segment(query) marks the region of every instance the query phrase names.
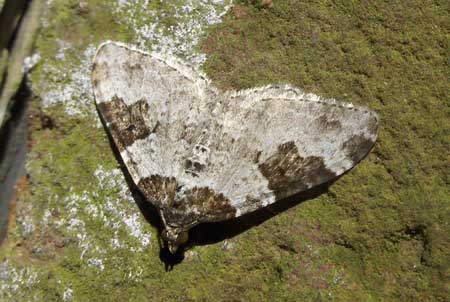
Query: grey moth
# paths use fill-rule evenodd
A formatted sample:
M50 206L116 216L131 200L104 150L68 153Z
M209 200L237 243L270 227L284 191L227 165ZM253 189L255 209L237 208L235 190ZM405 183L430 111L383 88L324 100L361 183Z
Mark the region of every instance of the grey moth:
M288 85L271 85L239 91L220 91L203 75L170 54L158 52L146 53L116 42L106 42L99 47L93 61L92 72L92 81L98 112L112 138L133 180L148 201L157 208L165 227L163 234L171 253L188 240L188 230L199 223L219 221L234 218L266 206L275 202L333 179L355 166L371 149L377 139L378 115L366 108L330 99L324 99Z

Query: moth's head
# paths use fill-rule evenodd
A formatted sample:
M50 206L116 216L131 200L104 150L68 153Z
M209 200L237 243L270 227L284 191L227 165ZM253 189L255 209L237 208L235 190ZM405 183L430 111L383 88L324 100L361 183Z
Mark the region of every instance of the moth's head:
M163 231L161 235L164 241L166 241L170 252L174 255L176 253L179 247L187 243L188 239L188 232L182 229L178 228L165 227L167 228Z

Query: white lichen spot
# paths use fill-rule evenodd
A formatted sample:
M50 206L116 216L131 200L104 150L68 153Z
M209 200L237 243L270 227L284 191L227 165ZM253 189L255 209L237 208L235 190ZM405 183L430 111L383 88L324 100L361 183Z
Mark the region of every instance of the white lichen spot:
M134 201L120 169L113 169L107 170L100 164L94 173L96 179L95 190L76 193L71 187L66 196L53 196L48 209L44 211L44 221L47 221L53 218L51 213L56 210L59 214L57 219L51 220L51 225L58 228L62 232L75 237L80 253L80 259L87 259L90 265L102 267L99 262L91 259L101 259L97 256L107 254L107 250L126 249L135 252L140 252L150 246L151 232L145 229L145 221ZM50 225L45 222L43 226Z
M343 277L343 273L339 271L334 271L333 274L332 279L332 283L335 285L342 283L344 278Z
M22 70L23 73L27 73L31 70L38 64L41 59L41 57L39 53L34 53L34 54L25 58L23 63Z
M104 213L108 215L109 219L103 221L110 227L117 230L124 224L129 234L137 239L142 246L138 248L130 247L131 249L140 251L147 247L150 243L151 233L144 231L142 220L143 220L142 216L139 212L133 212L129 213L126 209L127 206L134 205L134 200L123 177L122 173L119 169L105 170L100 164L94 173L99 182L99 187L103 190L119 189L119 193L120 199L107 197L106 202L102 205L98 205L96 210L90 208L90 213ZM113 242L113 247L118 247L118 239ZM134 211L138 209L134 206Z
M73 231L80 230L84 230L85 228L85 224L83 220L76 218L72 218L67 222L68 228L69 230Z
M133 42L141 49L154 50L164 50L186 58L189 61L198 67L205 61L205 55L195 51L195 47L199 42L207 27L219 23L223 17L232 6L232 0L206 0L200 1L196 0L178 1L166 1L162 9L158 10L152 10L149 6L150 1L146 0L118 0L115 6L115 13L120 16L118 21L134 29L136 36L136 41ZM173 18L174 22L167 24L168 17ZM147 13L142 14L143 10Z
M44 227L49 225L50 223L51 217L52 215L49 209L45 209L43 214L41 222L41 226L43 226Z
M100 188L102 189L119 187L120 183L120 178L117 177L122 175L122 171L121 173L120 169L116 169L110 170L108 171L103 168L100 164L94 173L94 176L98 179Z
M230 250L234 249L234 245L235 247L234 243L227 240L224 240L223 243L223 250L227 251Z
M185 252L185 260L188 261L197 260L199 259L199 255L198 252L190 250Z
M21 215L17 217L17 221L19 226L22 237L26 238L27 237L31 235L35 230L35 225L33 220L31 216L27 215Z
M135 270L130 270L127 275L126 274L127 279L134 281L140 281L143 273L143 271L142 267L139 267Z
M70 42L63 40L57 39L56 41L58 45L58 49L57 53L55 57L58 60L64 60L66 57L66 51L72 48L72 46Z
M63 296L63 301L69 301L73 299L73 289L70 287L69 287L64 291Z
M34 271L30 268L22 268L20 269L9 263L9 259L5 259L4 261L0 263L0 302L4 299L13 297L19 301L24 292L29 289L38 282L38 273Z
M116 231L113 238L111 238L111 245L113 249L120 249L125 247L125 244L121 241L119 240L117 232Z
M44 107L49 107L60 103L64 104L65 110L68 115L89 114L96 116L93 100L92 88L90 74L92 59L95 53L95 46L89 45L78 59L79 63L72 67L70 63L65 64L65 54L62 50L57 53L60 59L61 63L59 67L49 66L45 66L44 71L48 79L47 83L49 87L46 87L47 92L43 94L43 98L42 103Z
M134 213L129 216L124 218L124 221L129 230L131 235L137 238L141 243L143 247L147 247L150 243L150 234L147 234L143 232L142 225L139 218L138 214Z
M103 269L105 268L102 260L97 258L91 258L87 260L88 265L92 267L98 268L101 271L105 270Z

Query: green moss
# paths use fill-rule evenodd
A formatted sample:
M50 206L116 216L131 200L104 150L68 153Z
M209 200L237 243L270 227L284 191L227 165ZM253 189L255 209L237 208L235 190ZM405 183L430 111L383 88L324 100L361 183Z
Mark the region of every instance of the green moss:
M50 90L60 93L66 88L75 89L87 79L74 81L72 74L86 64L85 50L107 39L133 42L138 38L130 23L138 27L150 23L153 17L145 10L133 10L134 18L129 24L130 10L115 12L108 1L89 0L87 11L80 10L79 1L54 0L37 42L37 49L43 59L30 76L38 99L33 103L32 150L28 161L29 185L21 195L8 229L8 236L0 250L0 258L18 273L25 268L19 282L1 278L0 285L18 285L18 291L4 290L16 296L0 296L1 301L62 301L73 290L72 301L397 301L444 301L449 294L450 268L448 254L450 176L448 166L450 144L448 48L449 6L438 2L361 3L354 1L321 2L275 1L272 8L263 8L258 1L237 1L222 23L207 30L209 34L195 50L208 53L205 70L219 87L237 89L276 82L288 82L320 95L337 98L369 106L381 115L380 138L373 152L354 169L341 178L319 197L302 203L227 241L190 249L183 262L167 273L160 259L156 230L146 222L126 191L126 186L104 131L98 124L91 97L82 90L70 93L71 101L39 109L39 98L44 99ZM170 15L160 26L166 29L183 19L169 14L174 8L182 5L181 1L150 1L149 9ZM68 115L68 105L83 103L81 114ZM141 237L134 236L124 220L141 227ZM61 40L69 44L61 59ZM149 245L143 245L142 236L150 234ZM35 273L35 280L26 284ZM194 14L206 13L199 9ZM136 7L144 2L137 0Z

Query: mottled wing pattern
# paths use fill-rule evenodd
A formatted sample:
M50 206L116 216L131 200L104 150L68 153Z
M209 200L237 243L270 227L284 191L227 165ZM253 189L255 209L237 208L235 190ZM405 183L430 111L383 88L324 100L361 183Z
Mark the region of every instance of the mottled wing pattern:
M187 66L168 56L140 52L112 42L103 44L99 49L93 63L93 85L99 112L113 138L132 177L149 201L158 207L165 223L174 227L186 228L200 222L221 220L241 215L334 178L351 168L366 155L376 141L378 120L376 114L367 109L332 100L324 100L289 86L273 86L237 92L220 93L203 77Z
M219 165L228 167L222 173L223 180L219 182L225 185L217 190L229 198L239 214L246 213L335 178L356 165L371 149L377 137L378 119L377 115L368 109L337 101L322 99L312 94L305 94L300 90L287 85L281 86L272 85L267 87L248 90L222 95L225 104L223 123L223 132L214 149L220 150L229 148L231 161ZM232 144L222 138L231 138Z

